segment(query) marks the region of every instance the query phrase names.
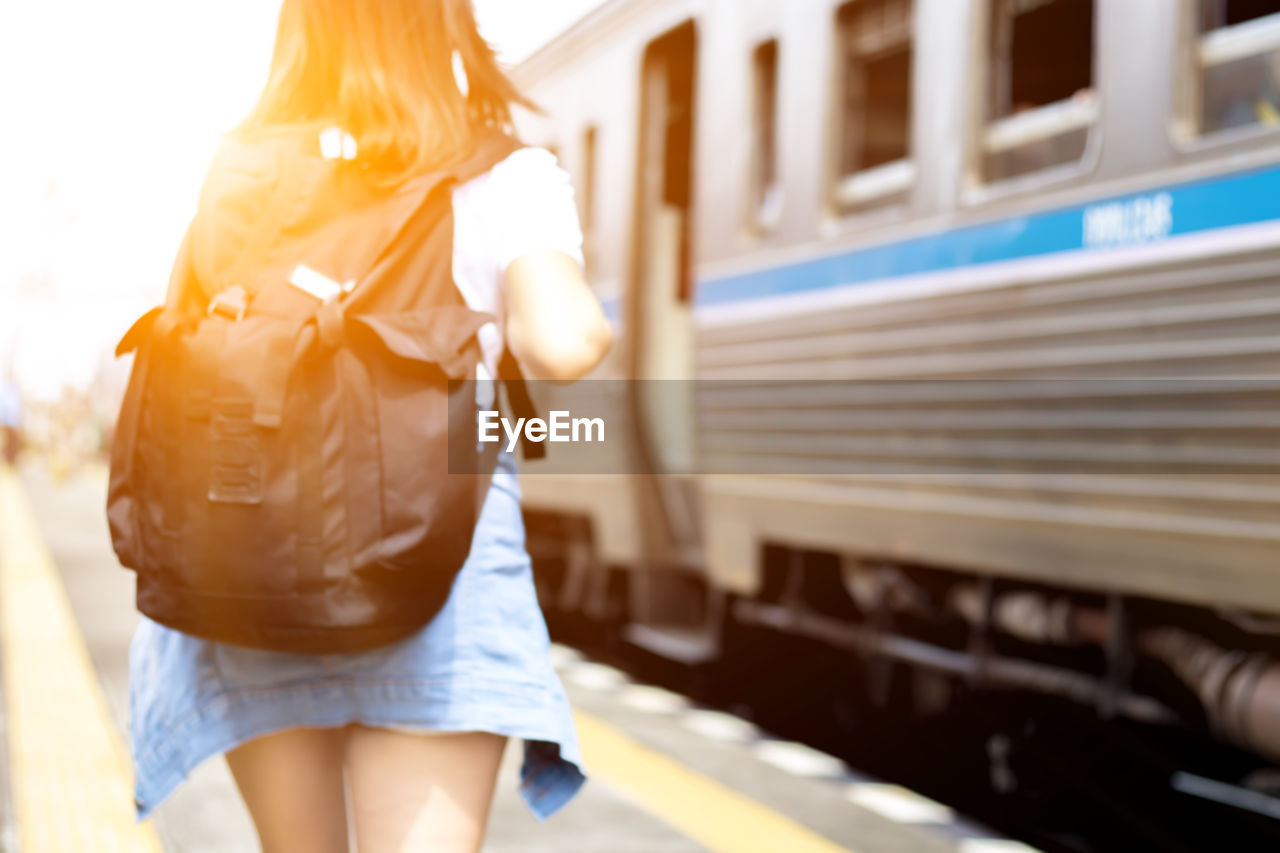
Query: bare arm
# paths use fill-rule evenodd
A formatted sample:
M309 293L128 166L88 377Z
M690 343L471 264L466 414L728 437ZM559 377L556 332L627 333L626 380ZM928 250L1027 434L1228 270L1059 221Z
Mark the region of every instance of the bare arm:
M525 253L516 258L506 269L507 307L506 335L509 347L530 379L570 382L583 378L603 359L612 342L613 331L600 305L583 276L576 260L560 251L542 250Z

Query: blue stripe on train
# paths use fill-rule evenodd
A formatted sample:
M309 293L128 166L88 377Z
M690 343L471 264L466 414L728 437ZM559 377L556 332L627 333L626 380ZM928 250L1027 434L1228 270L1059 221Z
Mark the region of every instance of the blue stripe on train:
M940 232L889 244L733 275L703 279L697 288L696 305L711 306L769 296L805 292L884 279L1078 250L1146 244L1177 236L1280 219L1280 168L1269 168L1108 198L1082 205Z

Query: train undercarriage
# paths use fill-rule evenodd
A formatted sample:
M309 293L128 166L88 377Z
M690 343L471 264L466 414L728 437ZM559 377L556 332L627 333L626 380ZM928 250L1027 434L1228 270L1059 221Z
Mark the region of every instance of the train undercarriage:
M600 653L709 705L729 708L786 737L798 738L843 758L850 766L909 785L995 827L1047 850L1250 850L1280 842L1280 650L1280 620L1127 596L1100 594L919 565L900 565L772 544L764 549L762 584L753 596L712 589L697 573L663 568L639 571L597 564L586 520L530 512L529 538L539 590L553 635Z

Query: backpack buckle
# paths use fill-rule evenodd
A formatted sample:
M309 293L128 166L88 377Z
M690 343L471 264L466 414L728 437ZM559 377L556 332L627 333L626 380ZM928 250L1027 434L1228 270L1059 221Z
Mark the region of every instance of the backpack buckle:
M235 285L218 292L209 302L207 312L209 316L220 316L235 321L241 320L246 313L248 298L242 286Z

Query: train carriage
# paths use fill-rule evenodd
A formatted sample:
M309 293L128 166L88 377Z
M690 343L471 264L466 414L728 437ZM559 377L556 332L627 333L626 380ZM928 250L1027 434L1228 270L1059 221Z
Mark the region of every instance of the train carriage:
M718 657L726 620L744 620L963 675L971 667L940 639L936 655L917 653L865 630L892 624L883 611L1004 631L1031 643L1089 644L1172 658L1150 632L1221 620L1241 655L1271 651L1280 600L1280 56L1280 2L1240 0L610 0L520 65L516 76L548 115L524 117L525 136L556 151L578 184L590 276L621 334L601 378L693 380L686 412L647 409L642 394L629 401L628 432L649 465L643 475L557 476L552 459L525 479L532 547L567 567L558 603L599 615L610 590L625 589L625 632L632 642L690 662ZM1228 734L1262 753L1280 750L1279 712L1252 675L1233 705L1208 708L1210 719L1237 712L1266 719ZM1115 688L1115 675L1100 670L1084 694ZM1194 648L1231 648L1211 627ZM692 448L702 466L686 471L677 457ZM827 606L833 579L850 606ZM1035 690L1054 680L1021 676Z

